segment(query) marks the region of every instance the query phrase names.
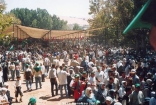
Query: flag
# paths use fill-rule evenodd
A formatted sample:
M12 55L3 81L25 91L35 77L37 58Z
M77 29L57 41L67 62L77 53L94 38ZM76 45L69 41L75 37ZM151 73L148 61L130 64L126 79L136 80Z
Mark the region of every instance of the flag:
M9 50L9 51L13 51L14 49L14 45L12 45Z

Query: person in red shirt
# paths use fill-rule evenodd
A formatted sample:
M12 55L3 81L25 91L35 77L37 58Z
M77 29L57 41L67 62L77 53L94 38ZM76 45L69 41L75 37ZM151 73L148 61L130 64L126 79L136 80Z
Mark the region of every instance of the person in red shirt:
M77 60L79 56L78 55L76 52L74 55L75 60Z
M85 89L85 85L87 85L82 81L80 81L80 77L79 74L75 74L75 80L73 84L72 85L72 89L74 92L74 98L76 103L77 101L80 97L82 95L82 91Z

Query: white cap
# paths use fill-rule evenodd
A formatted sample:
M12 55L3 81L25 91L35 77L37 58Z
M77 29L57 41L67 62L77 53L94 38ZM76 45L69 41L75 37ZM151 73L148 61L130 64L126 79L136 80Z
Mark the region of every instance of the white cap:
M5 86L9 86L9 84L5 82L4 85Z
M123 105L119 102L115 102L117 103L114 103L114 105Z
M7 91L7 88L3 88L5 87L1 88L2 91Z
M112 104L112 98L108 96L107 95L106 100L107 100L111 102Z
M132 69L131 72L136 72L136 70L134 69Z

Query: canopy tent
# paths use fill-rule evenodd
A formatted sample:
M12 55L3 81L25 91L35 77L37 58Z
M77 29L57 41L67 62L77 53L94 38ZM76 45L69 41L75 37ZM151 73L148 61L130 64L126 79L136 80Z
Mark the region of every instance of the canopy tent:
M73 31L57 30L48 30L35 28L29 27L18 25L13 24L4 31L5 34L11 33L13 35L11 36L19 39L21 39L30 38L28 37L40 39L42 38L45 39L51 39L52 37L56 37L72 33L78 32L80 31Z

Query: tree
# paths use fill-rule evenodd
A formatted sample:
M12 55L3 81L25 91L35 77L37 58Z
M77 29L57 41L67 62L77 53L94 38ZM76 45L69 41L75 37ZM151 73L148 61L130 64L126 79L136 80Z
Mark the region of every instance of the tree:
M53 28L51 29L56 30L60 30L65 29L66 26L67 28L67 21L61 20L60 19L60 18L55 15L53 15L52 18L53 24Z
M73 30L82 30L82 28L83 27L79 26L76 22L73 27Z
M12 25L12 23L16 22L20 23L20 22L17 18L13 18L16 17L12 14L6 13L5 14L3 13L6 7L5 3L1 3L0 6L0 41L1 45L8 46L10 44L11 40L11 34L13 33L9 33L5 32L6 28Z
M65 29L65 28L67 25L67 21L62 20L58 17L55 15L51 16L46 9L42 9L38 8L35 10L30 9L32 10L30 10L26 8L17 8L12 10L9 12L15 14L15 16L21 20L21 25L32 27L46 29L52 30L50 29L56 30L60 30Z
M98 30L92 31L92 34L99 36L101 40L105 40L106 44L108 40L115 41L118 43L119 41L125 44L132 43L142 43L142 40L138 40L141 38L142 39L146 37L148 35L144 35L142 34L146 34L148 30L146 31L141 29L140 32L135 30L124 36L123 37L122 32L136 15L143 5L147 0L140 0L142 1L136 0L98 0L97 4L92 1L90 3L90 10L89 14L93 16L93 18L88 20L91 29L94 28L96 28L105 27L105 28Z

